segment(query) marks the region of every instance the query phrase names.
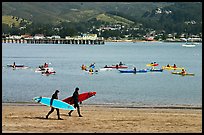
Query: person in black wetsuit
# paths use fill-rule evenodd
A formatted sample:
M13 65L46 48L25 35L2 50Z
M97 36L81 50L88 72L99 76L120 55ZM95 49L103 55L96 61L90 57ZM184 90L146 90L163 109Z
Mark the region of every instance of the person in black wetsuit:
M59 90L56 90L54 94L53 93L52 97L50 101L50 105L51 109L46 116L46 119L48 119L48 117L54 110L55 108L57 111L58 119L61 120L63 119L61 118L60 117L59 109L57 108L52 107L52 104L54 99L58 99L58 96Z
M13 64L13 68L17 67L16 66L15 61Z
M78 94L79 89L77 86L75 89L75 93L74 91L72 98L73 96L74 102L74 108L77 108L77 110L79 117L83 117L82 116L80 113L80 108L78 102L78 98L79 92ZM68 113L69 115L70 116L72 115L70 114L74 111L72 110Z
M136 67L134 67L133 70L136 75Z

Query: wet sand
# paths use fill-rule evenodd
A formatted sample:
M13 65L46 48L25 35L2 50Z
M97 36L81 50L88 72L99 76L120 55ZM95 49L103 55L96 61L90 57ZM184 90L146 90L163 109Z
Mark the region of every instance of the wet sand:
M50 111L50 107L45 106L38 104L26 104L14 103L10 104L4 103L2 105L2 132L5 133L54 133L118 133L179 133L202 133L202 109L194 108L195 109L176 108L178 109L168 108L126 108L110 106L98 105L80 105L81 113L84 117L78 117L77 111L73 112L71 117L67 115L68 111L64 110L60 110L60 115L63 120L57 120L57 112L55 111L50 115L48 119L45 119L46 114Z

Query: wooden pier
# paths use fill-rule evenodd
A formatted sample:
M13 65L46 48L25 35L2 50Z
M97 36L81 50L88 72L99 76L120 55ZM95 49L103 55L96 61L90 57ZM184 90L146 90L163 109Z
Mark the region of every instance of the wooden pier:
M101 45L105 44L104 40L100 39L90 40L92 39L8 39L4 38L3 40L2 38L2 43L12 43L27 44L80 44L95 45Z

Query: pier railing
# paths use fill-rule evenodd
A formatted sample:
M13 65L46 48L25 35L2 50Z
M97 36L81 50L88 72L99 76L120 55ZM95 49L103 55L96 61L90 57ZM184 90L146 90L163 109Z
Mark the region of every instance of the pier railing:
M16 39L2 38L2 43L15 43L24 44L22 43L29 44L81 44L96 45L100 45L105 44L104 40L102 39L93 39L95 40L91 39L61 39L63 38L59 39L45 39L47 38L43 39Z

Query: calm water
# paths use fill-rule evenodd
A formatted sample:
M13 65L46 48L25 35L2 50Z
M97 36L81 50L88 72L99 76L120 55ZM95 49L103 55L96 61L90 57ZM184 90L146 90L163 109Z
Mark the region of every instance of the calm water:
M31 99L36 96L45 96L50 97L56 89L60 90L59 98L62 99L71 96L76 86L80 88L80 93L90 91L95 91L97 92L96 96L84 101L84 104L111 104L137 106L144 105L150 106L181 105L189 105L202 106L202 45L201 43L194 48L187 48L180 46L184 43L163 43L157 42L125 43L119 42L121 43L107 43L101 46L97 45L38 45L16 44L2 44L2 82L3 86L2 97L2 102L35 102ZM94 62L96 63L96 70L106 65L118 64L121 61L131 68L134 64L138 69L147 68L146 64L156 61L160 66L156 68L161 68L161 66L169 64L173 66L174 62L179 67L185 67L188 72L195 73L195 76L181 76L171 74L171 71L164 71L160 73L126 74L121 74L118 70L108 71L102 71L97 74L90 75L80 69L81 64L89 65ZM55 75L43 76L39 73L34 72L35 68L46 62L51 63L51 65L57 73ZM29 69L13 70L4 66L11 64L15 61L18 64L23 64L32 68Z

